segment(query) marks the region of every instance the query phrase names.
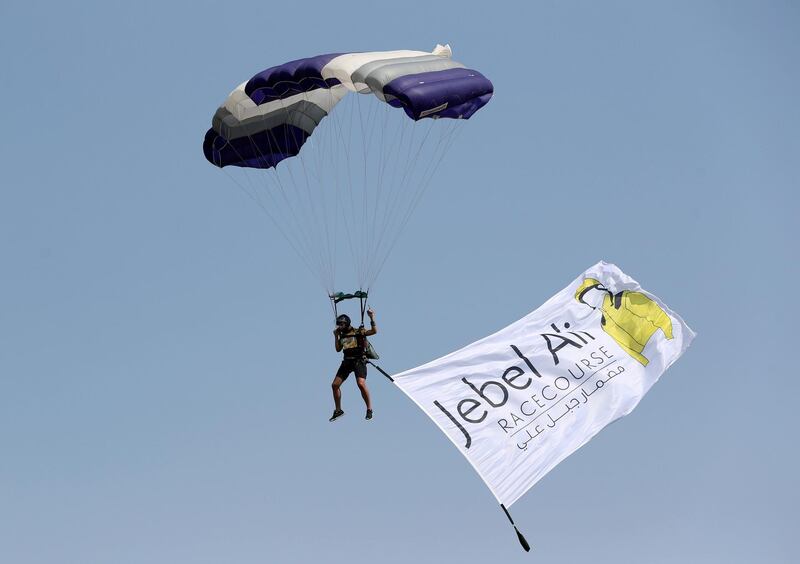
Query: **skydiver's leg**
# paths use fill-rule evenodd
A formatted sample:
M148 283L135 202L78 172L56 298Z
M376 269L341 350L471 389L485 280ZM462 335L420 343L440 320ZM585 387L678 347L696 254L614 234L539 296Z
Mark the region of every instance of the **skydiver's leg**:
M335 410L340 411L341 409L341 386L343 379L337 375L334 379L332 383L332 389L333 397L335 405Z
M356 380L363 399L366 405L366 408L371 411L372 409L371 401L369 391L366 384L366 377L357 377Z

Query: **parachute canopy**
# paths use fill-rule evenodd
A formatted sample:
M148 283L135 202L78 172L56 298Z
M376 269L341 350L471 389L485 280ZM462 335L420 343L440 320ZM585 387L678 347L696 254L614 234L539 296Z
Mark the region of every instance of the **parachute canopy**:
M202 147L207 160L225 172L238 187L266 213L330 296L337 291L336 270L348 274L344 288L368 291L382 269L387 258L464 123L488 102L493 94L493 84L480 73L452 60L450 47L439 45L431 52L409 50L327 54L299 59L263 70L234 89L216 111ZM342 249L350 251L348 264L341 261Z
M211 128L206 135L203 147L206 158L219 168L229 165L254 168L271 168L284 159L296 155L314 130L348 92L372 93L382 102L404 110L409 119L438 118L467 119L488 102L493 93L493 84L480 73L452 60L450 47L438 45L431 53L406 50L344 54L336 53L295 60L264 70L236 88L214 115Z

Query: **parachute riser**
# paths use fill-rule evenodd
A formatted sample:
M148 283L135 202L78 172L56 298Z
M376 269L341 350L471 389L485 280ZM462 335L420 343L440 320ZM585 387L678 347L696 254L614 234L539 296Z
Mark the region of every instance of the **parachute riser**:
M358 290L358 291L348 294L341 292L334 293L329 295L332 304L335 320L338 316L338 303L345 300L359 298L360 322L360 326L364 327L364 317L368 307L368 291Z

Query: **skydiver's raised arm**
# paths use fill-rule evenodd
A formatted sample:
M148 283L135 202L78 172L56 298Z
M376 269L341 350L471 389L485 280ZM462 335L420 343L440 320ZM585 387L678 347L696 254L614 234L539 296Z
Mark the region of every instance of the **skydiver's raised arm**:
M339 334L339 330L338 328L333 330L333 332L335 340L335 348L336 352L341 352L342 348L341 340L340 339Z
M371 328L365 331L365 335L368 336L375 335L377 332L377 326L374 317L375 313L371 308L366 311L370 319Z

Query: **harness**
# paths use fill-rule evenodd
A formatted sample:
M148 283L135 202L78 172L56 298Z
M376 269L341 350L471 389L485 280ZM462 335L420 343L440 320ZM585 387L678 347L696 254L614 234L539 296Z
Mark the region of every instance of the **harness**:
M333 309L334 319L338 318L338 304L343 301L351 299L359 299L360 321L360 325L354 336L356 340L358 348L362 351L362 360L369 361L369 359L378 359L379 355L375 351L364 334L363 330L365 329L364 318L368 306L367 302L368 296L368 291L359 290L352 293L347 293L339 292L329 295Z

